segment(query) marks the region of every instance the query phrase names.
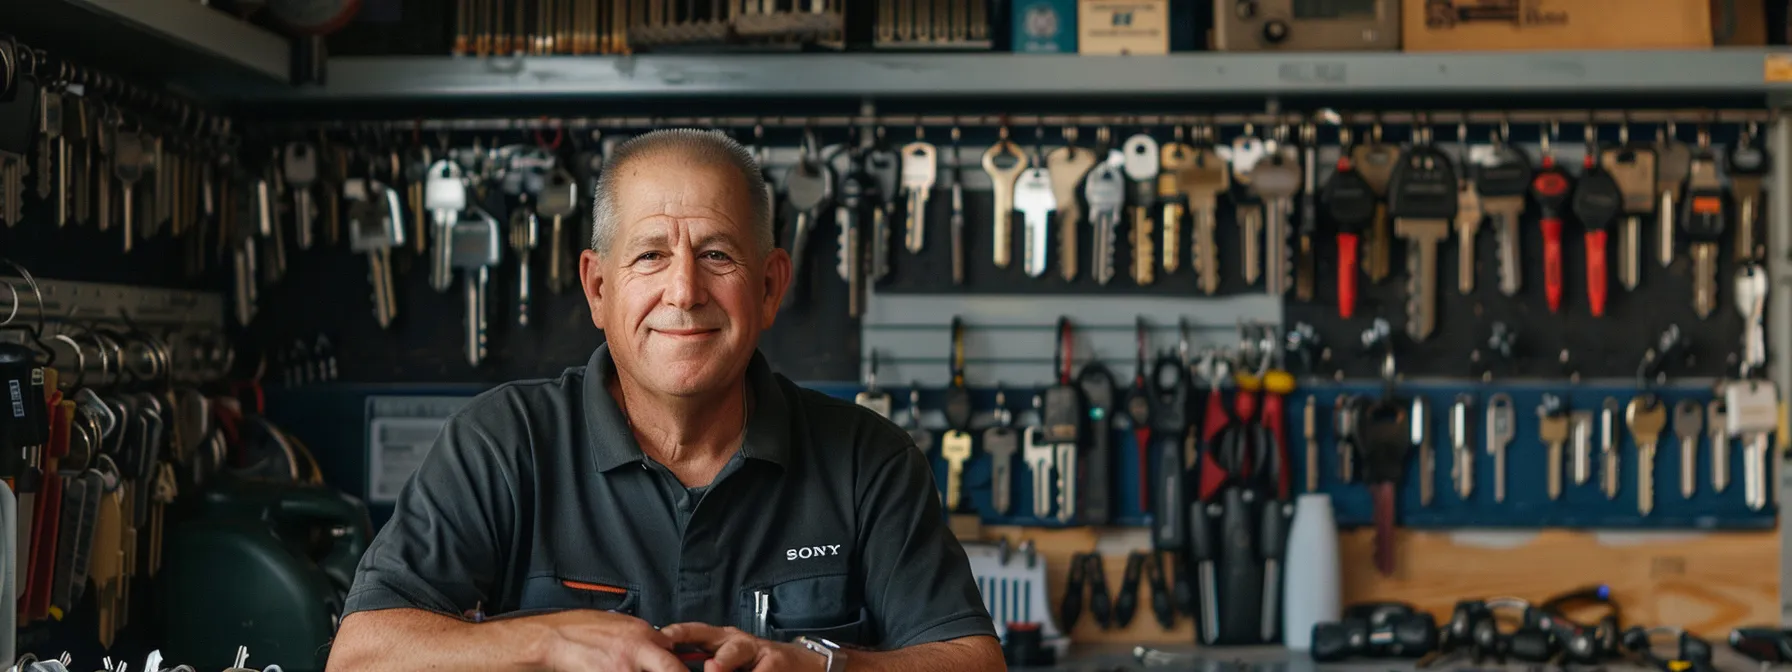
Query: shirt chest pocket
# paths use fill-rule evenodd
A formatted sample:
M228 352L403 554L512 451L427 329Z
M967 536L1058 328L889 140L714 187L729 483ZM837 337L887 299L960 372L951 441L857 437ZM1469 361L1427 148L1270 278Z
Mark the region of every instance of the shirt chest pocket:
M627 583L583 577L573 578L554 575L530 576L524 583L521 610L547 610L589 609L634 614L639 600L639 591Z
M743 590L739 598L740 629L770 639L789 641L801 636L820 637L840 643L868 646L876 643L866 641L870 634L861 594L848 575L839 574L787 580L767 586Z

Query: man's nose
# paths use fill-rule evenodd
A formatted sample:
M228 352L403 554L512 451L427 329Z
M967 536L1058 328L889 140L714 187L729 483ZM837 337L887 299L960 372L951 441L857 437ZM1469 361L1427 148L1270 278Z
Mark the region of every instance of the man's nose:
M696 255L692 253L676 254L668 271L667 283L663 295L663 301L670 306L686 309L702 305L707 302L707 294L703 284L704 280Z

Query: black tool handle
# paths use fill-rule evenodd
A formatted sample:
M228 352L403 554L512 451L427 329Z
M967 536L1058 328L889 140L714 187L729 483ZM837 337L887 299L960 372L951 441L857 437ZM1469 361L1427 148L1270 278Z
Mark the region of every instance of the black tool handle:
M1222 492L1218 539L1226 540L1219 547L1217 591L1218 617L1216 644L1261 644L1262 593L1264 573L1258 550L1260 527L1254 493L1244 488L1228 488Z
M1060 607L1059 624L1065 634L1072 632L1082 612L1083 588L1085 581L1085 565L1082 554L1072 555L1067 580L1066 589Z
M1108 629L1113 623L1113 608L1105 578L1105 571L1101 555L1092 551L1086 556L1085 571L1089 588L1089 608L1091 614L1103 630Z
M1175 610L1162 568L1158 554L1154 553L1146 557L1146 573L1151 590L1152 608L1155 616L1161 627L1167 630L1173 629L1175 625Z
M1115 596L1115 621L1119 628L1127 628L1136 612L1138 604L1138 585L1141 580L1146 556L1143 552L1136 551L1128 555L1122 582Z
M1187 496L1185 491L1187 479L1184 471L1181 450L1182 437L1180 432L1173 434L1154 433L1153 440L1157 454L1156 462L1158 473L1157 484L1154 489L1157 501L1153 517L1153 536L1154 548L1161 551L1180 552L1186 548L1188 535L1184 518Z

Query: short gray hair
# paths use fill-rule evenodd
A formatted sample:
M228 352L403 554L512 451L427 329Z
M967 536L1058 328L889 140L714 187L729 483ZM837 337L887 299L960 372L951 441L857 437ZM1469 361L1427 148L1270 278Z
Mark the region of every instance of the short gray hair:
M621 169L631 162L655 156L681 154L706 163L723 163L738 172L745 187L749 190L748 199L753 205L752 224L759 253L767 253L774 247L773 214L765 177L753 153L740 143L721 132L687 128L676 128L652 131L619 144L612 150L602 169L593 195L591 247L601 255L606 255L620 226L617 198Z

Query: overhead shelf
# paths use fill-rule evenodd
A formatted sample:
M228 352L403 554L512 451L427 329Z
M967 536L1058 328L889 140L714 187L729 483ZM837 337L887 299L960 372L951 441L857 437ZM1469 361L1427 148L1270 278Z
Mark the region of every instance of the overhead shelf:
M226 82L253 81L283 85L291 81L292 46L287 38L190 0L0 0L0 29L34 47L45 49L81 64L122 74L155 77L165 80L200 76L217 87Z
M261 88L235 92L248 102L515 101L530 99L604 100L649 97L881 97L1102 96L1437 95L1492 93L1539 95L1635 94L1640 95L1687 94L1763 95L1792 88L1769 77L1787 75L1768 61L1787 59L1779 68L1792 71L1792 50L1723 49L1688 51L1465 53L1284 53L1262 54L1210 53L1107 57L1007 54L768 54L589 56L491 58L422 57L332 58L327 87Z

